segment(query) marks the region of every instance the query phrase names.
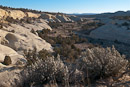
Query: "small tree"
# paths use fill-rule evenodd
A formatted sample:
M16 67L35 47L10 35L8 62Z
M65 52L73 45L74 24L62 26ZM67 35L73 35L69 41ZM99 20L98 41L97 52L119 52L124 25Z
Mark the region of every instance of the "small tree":
M10 56L5 56L5 58L3 64L8 65L10 65L12 62Z

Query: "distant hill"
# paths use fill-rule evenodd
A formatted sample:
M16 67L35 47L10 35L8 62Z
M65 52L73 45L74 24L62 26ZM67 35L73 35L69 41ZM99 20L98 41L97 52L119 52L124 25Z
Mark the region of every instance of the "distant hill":
M98 13L75 13L71 14L67 14L70 15L77 15L75 16L84 15L96 15Z
M80 17L85 17L90 18L88 17L93 17L98 18L96 17L100 18L105 17L106 18L107 17L120 16L130 16L130 11L118 11L114 13L107 12L109 13L94 14L89 13L91 14L82 14L76 15Z

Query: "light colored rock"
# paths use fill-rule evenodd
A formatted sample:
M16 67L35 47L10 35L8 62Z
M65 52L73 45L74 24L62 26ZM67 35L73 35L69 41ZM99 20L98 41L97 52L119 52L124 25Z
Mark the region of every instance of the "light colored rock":
M44 40L32 33L26 28L23 27L19 25L13 24L11 26L6 29L9 30L15 30L15 33L8 32L3 30L0 30L0 41L1 43L4 39L6 42L7 43L3 44L9 47L13 50L13 49L22 55L23 55L23 51L28 50L26 51L31 50L35 49L34 48L38 49L36 50L39 51L43 49L45 49L49 51L52 51L52 46ZM6 54L4 54L1 53L2 51L0 52L1 54L2 58L1 62ZM17 57L17 55L16 57L14 53L14 56L12 53L12 56L15 60ZM6 55L9 55L10 57L8 50L7 48L7 51L5 47L5 51L4 51L2 52L8 52L9 54ZM3 48L0 48L0 50L3 50Z
M39 51L43 49L50 50L48 51L52 50L51 47L51 45L44 40L43 40L39 37L29 32L26 34L20 35L18 34L8 33L5 37L9 42L8 46L16 50L17 51L32 50L35 48L37 48L38 52Z
M1 79L0 83L0 87L19 87L19 85L21 81L20 76L21 78L20 71L22 70L18 69L13 68L15 67L8 67L10 68L3 67L5 68L1 68L0 71L0 81Z
M127 27L119 26L117 26L111 22L110 22L105 25L103 25L103 26L96 29L91 32L89 36L93 38L102 39L113 41L117 40L124 43L128 43L129 45L130 41L130 30L127 30ZM115 21L116 22L120 24L121 23L123 22L119 21L117 21L119 22Z
M2 9L0 9L0 19L4 18L5 16L5 19L8 15L8 12Z
M62 22L73 22L70 18L64 15L57 14L56 17L58 19Z
M60 20L55 17L57 16L50 14L45 13L41 14L41 17L46 20L50 22L62 22Z
M44 13L41 15L43 19L55 19L55 16L50 14Z
M8 10L9 17L12 17L14 19L22 19L22 18L26 17L26 15L23 11L17 10Z
M30 24L24 23L23 26L28 29L30 29L30 32L32 29L36 31L38 30L47 29L52 30L52 28L47 24L45 20L41 19L40 20L39 22L35 22L34 24Z
M34 34L30 32L30 30L22 26L15 24L13 24L6 29L10 31L12 30L15 30L15 33L9 33L5 35L6 40L10 43L6 45L16 50L17 51L32 50L35 48L37 48L37 51L39 51L43 49L45 49L49 51L52 51L52 49L51 45L44 40Z
M6 55L11 57L12 63L13 64L14 64L18 61L24 62L25 61L26 61L23 56L18 54L17 52L10 48L6 46L0 44L0 61L3 62ZM21 61L22 60L24 61Z
M38 14L30 12L26 12L27 16L28 17L32 17L36 18L40 17L40 14Z
M73 15L59 14L60 13L55 14L43 13L42 15L41 13L41 18L42 18L50 22L70 22L79 21L83 21L83 19L79 17Z
M6 18L8 16L13 18L14 19L21 19L25 17L32 17L37 18L41 16L40 14L30 12L26 12L26 13L20 10L6 10L0 9L0 19Z
M83 19L79 17L72 15L68 17L70 18L70 19L74 21L83 21Z
M48 21L49 22L72 22L82 20L81 18L74 16L70 16L63 14L56 13L58 14L44 13L40 14L40 13L24 12L20 10L6 10L0 9L0 19L5 18L8 16L13 18L14 19L21 19L25 17L38 18L40 17Z

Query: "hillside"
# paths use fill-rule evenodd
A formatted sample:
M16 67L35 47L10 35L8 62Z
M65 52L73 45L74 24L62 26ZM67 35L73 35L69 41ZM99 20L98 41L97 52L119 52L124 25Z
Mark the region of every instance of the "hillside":
M130 24L129 20L130 16L130 12L128 11L126 12L120 11L113 13L106 13L95 15L91 15L90 17L95 19L96 20L100 20L103 24L104 22L104 25L98 28L97 28L91 32L89 36L93 38L102 39L113 41L117 41L116 40L120 42L129 44L130 43L129 38L130 36L129 35L130 31L129 33ZM83 17L87 17L87 18L89 17L85 16Z
M105 13L97 14L93 15L89 14L91 15L84 15L80 14L82 15L76 15L80 17L85 17L89 18L93 17L94 18L102 18L102 17L106 18L116 16L129 16L130 15L130 11L119 11L112 13L113 12Z
M130 68L129 59L130 55L129 53L130 47L129 42L130 44L129 25L129 16L122 16L124 13L120 14L118 12L112 14L119 14L121 16L112 16L111 14L107 14L107 17L102 16L104 14L97 14L101 16L99 18L97 15L93 15L90 17L83 17L75 15L71 15L60 13L44 12L30 9L18 8L13 8L0 6L0 87L113 87L119 87L130 86L129 82L130 78L129 66ZM97 16L96 18L92 16Z
M52 29L48 23L63 22L69 23L68 22L82 21L82 19L75 16L70 16L65 14L57 13L41 12L34 10L25 9L21 8L13 8L0 6L0 76L2 81L0 84L0 86L4 85L8 87L13 87L14 84L17 84L13 81L15 80L19 81L20 78L15 74L21 72L21 69L17 69L17 67L21 67L26 66L26 65L28 62L28 60L26 56L26 53L31 52L35 49L37 53L38 52L42 50L45 50L45 52L53 52L53 48L50 43L46 42L44 39L44 38L39 37L38 31L47 30L52 31ZM11 59L11 64L7 65L4 64L5 58L6 57L12 58ZM1 78L4 76L5 79ZM11 73L10 71L11 69ZM11 75L8 75L9 74Z

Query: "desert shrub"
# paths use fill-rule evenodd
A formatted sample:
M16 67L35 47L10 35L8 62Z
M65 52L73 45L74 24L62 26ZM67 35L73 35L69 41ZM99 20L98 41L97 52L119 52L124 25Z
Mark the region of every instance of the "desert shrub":
M49 22L48 25L52 28L57 28L61 26L62 26L62 24L53 22Z
M27 52L28 51L24 51L24 55L27 60L27 66L34 64L37 60L37 57L39 57L39 59L46 60L46 58L52 56L51 53L50 54L47 50L43 49L41 51L37 52L36 47L34 50L30 50Z
M63 37L60 35L56 37L52 38L55 42L57 44L66 44L70 45L78 43L82 43L88 41L84 38L81 38L77 35L74 34L69 37Z
M74 44L70 45L66 44L62 44L60 47L56 47L54 48L55 54L59 54L63 56L64 57L66 57L64 58L68 60L68 62L74 62L80 55L81 54L81 50L77 48L76 48Z
M129 23L125 22L121 24L123 25L121 26L129 26Z
M48 83L52 81L57 82L61 82L66 83L68 80L68 70L67 65L66 67L62 61L61 61L59 56L55 57L57 58L52 57L48 57L46 60L42 60L42 58L39 58L34 64L29 66L22 72L23 74L23 83L24 87L31 87L29 86L33 83L36 83L33 85L38 84L43 84Z
M50 30L48 29L43 29L41 30L37 30L38 33L40 34L40 33L44 35L45 33L46 35L50 33Z
M130 30L130 27L127 27L127 30Z
M102 22L97 23L99 22L90 22L92 23L84 24L82 27L82 29L87 29L85 30L90 29L91 29L99 27L105 24L101 23Z
M4 23L0 23L0 29L2 29L4 25L2 24Z
M15 33L15 30L11 30L10 32Z
M112 19L125 20L130 20L130 16L115 16L110 18L112 18Z
M49 29L43 29L42 32L43 34L47 34L51 32L50 31Z
M33 28L30 32L36 35L37 34L35 30Z
M121 42L120 43L117 39L113 41L115 42L114 43L120 44Z
M72 36L64 37L60 35L59 35L56 37L47 36L49 35L47 34L51 32L49 30L45 30L45 29L41 31L37 31L38 35L45 40L50 43L54 46L54 50L56 55L58 54L64 57L64 59L67 59L71 62L75 61L75 58L76 60L79 56L81 52L82 51L73 44L79 43L82 43L88 41L84 38L80 38L78 35L72 34L70 35Z
M8 65L10 65L12 62L10 56L5 56L5 58L3 64Z
M7 16L5 20L9 22L10 23L15 23L13 24L18 23L21 21L17 18L18 19L15 19L12 17Z
M77 35L76 34L72 34L72 35L67 37L63 37L60 35L59 35L55 37L48 36L48 34L52 33L49 31L51 30L45 29L41 30L43 31L37 31L37 32L40 38L41 37L42 38L53 45L56 44L67 44L71 45L77 43L82 43L87 41L87 39L83 38L81 38Z
M43 59L44 60L46 59L44 58L50 57L53 55L47 51L48 50L42 49L42 50L38 52L38 57Z
M41 13L41 11L35 10L24 8L15 8L4 6L0 5L0 8L7 10L20 10L24 12L30 12L37 13Z
M34 23L34 21L38 20L38 19L31 17L25 17L19 20L20 23L30 23L28 24Z
M77 60L77 68L85 73L85 77L91 79L93 81L102 77L104 78L107 77L119 74L119 73L123 72L123 69L124 71L128 62L125 58L125 56L121 55L120 54L114 47L110 48L104 48L94 47L96 48L88 49L82 53L81 58Z

